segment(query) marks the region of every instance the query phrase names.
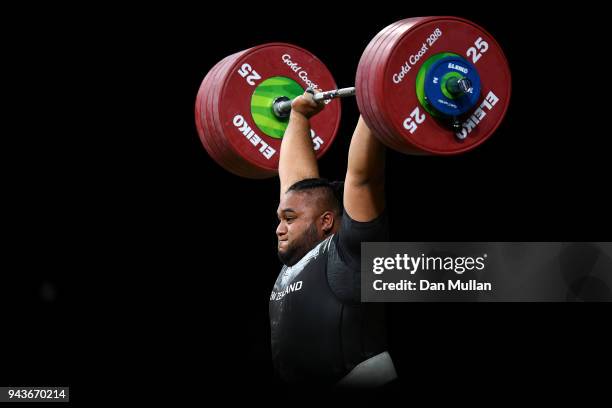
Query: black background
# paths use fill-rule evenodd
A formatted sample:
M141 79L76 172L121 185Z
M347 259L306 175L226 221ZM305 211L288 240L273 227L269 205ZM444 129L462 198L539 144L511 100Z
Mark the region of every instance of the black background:
M602 53L604 26L597 11L584 2L580 7L539 10L516 3L406 4L377 1L373 4L271 4L241 3L189 6L154 5L51 9L21 12L26 24L11 32L12 63L21 80L13 82L14 125L2 153L6 188L4 258L0 290L4 312L2 382L9 385L70 384L74 401L110 397L96 393L96 384L134 385L136 392L116 391L134 397L154 389L160 398L172 398L166 387L185 386L234 398L276 398L287 390L274 378L269 352L268 295L280 267L275 251L277 180L251 181L229 174L210 159L201 145L194 125L193 106L198 87L208 69L225 56L263 42L284 41L309 49L330 67L339 86L352 86L360 54L377 31L403 17L431 15L458 15L480 24L498 40L509 60L513 82L512 102L504 123L488 142L468 154L449 158L405 156L389 151L387 167L387 199L394 241L603 241L610 238L609 153L606 101L592 93L603 81L591 71L594 59ZM390 307L391 348L402 380L395 392L462 384L507 392L514 382L507 375L517 369L523 385L534 385L548 377L571 390L578 372L591 373L590 363L604 364L603 356L610 354L604 312L597 305L495 304L440 305L413 304ZM343 101L342 123L336 143L320 161L321 174L331 179L343 179L350 135L359 115L355 101ZM466 375L468 367L478 370L478 378Z

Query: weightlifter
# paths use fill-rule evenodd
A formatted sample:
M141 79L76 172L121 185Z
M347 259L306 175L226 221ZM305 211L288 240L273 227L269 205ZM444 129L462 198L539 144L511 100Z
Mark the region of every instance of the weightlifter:
M382 303L360 303L360 263L361 241L388 241L388 222L385 210L384 185L385 149L360 117L351 140L345 183L330 182L320 177L310 134L309 119L324 108L324 103L315 103L309 91L292 102L289 123L282 140L279 163L280 200L277 212L279 222L276 232L278 240L278 256L284 265L275 283L269 302L272 355L276 371L284 381L294 384L316 384L326 386L378 387L390 382L396 378L396 372L386 345L384 312Z

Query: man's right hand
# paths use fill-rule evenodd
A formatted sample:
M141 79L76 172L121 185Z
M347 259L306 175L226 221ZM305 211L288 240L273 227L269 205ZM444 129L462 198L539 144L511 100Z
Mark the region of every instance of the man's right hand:
M307 90L304 94L295 98L292 102L291 109L292 107L292 113L295 112L300 114L309 119L310 118L318 113L323 109L325 105L324 101L316 102L313 99L313 94L311 90Z

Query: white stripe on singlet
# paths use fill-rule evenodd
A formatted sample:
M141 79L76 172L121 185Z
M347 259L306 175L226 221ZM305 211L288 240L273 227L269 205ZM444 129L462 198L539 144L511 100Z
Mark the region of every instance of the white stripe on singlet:
M321 253L328 250L334 235L332 235L323 241L318 244L298 261L297 263L290 267L284 265L281 271L282 278L280 287L282 288L286 287L288 283L292 282L302 271L307 264L314 258L315 258Z

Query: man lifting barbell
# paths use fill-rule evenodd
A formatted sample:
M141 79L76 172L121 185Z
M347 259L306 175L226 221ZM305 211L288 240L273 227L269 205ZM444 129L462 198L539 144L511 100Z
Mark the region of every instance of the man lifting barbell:
M385 384L396 377L393 363L385 345L383 310L381 304L360 303L360 244L367 241L388 240L384 198L384 147L406 154L454 155L472 150L488 139L500 124L508 108L511 91L511 79L507 60L494 38L482 28L464 19L453 17L418 17L398 21L381 30L370 42L362 55L357 69L354 87L338 89L332 75L321 61L308 51L294 45L282 43L265 44L232 54L215 65L204 78L196 99L196 126L204 147L213 159L227 170L239 176L256 179L280 176L281 192L278 213L278 255L284 265L274 287L269 303L274 363L282 378L290 382L374 386ZM350 144L348 166L341 199L339 185L320 178L316 160L326 153L337 135L341 112L339 100L330 101L323 110L323 100L354 95L359 106L360 116ZM331 91L302 95L307 86Z
M293 101L289 122L282 142L279 162L280 202L277 211L279 222L276 232L278 239L278 255L284 265L275 283L269 304L274 365L282 378L289 382L333 384L352 386L380 386L397 377L391 358L386 349L385 326L382 304L360 303L360 264L361 242L388 240L387 218L384 209L384 146L372 133L363 120L359 120L351 141L347 171L342 194L337 194L337 185L320 178L310 133L310 118L318 113L325 104L314 102L308 92Z

